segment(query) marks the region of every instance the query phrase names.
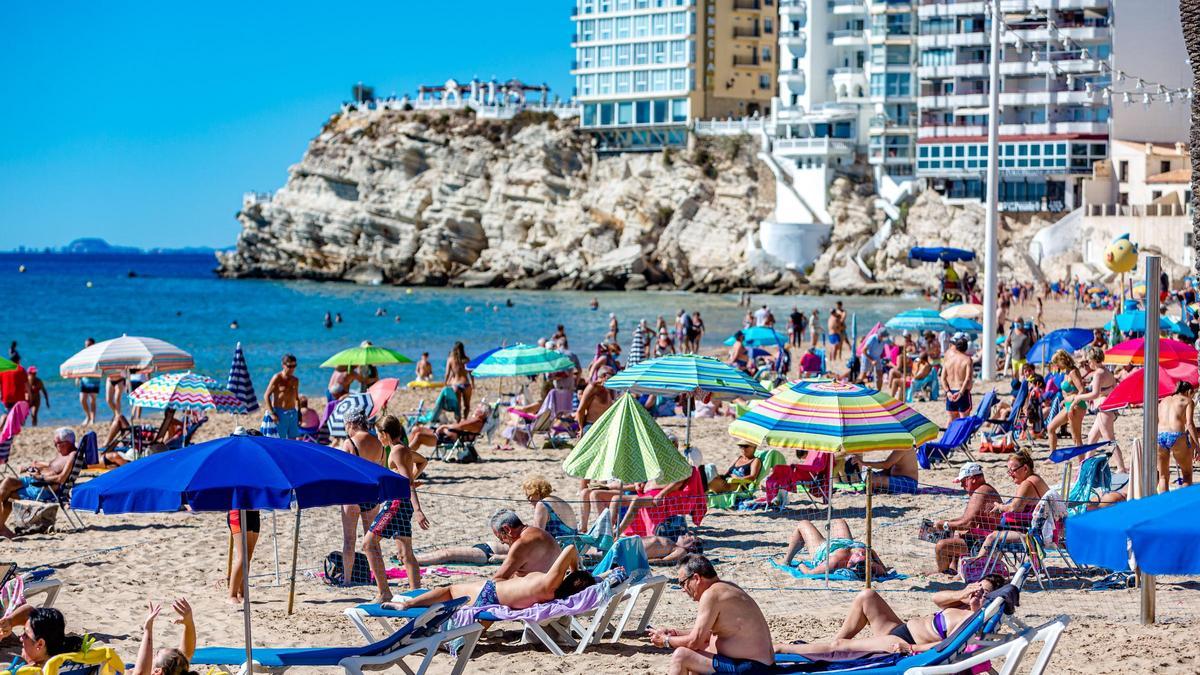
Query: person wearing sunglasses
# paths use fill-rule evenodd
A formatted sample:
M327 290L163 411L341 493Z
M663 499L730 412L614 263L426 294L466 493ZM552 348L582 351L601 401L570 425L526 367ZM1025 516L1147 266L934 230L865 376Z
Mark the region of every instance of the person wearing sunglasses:
M670 628L649 628L649 639L653 645L674 650L668 672L674 675L685 673L749 673L770 672L775 660L769 625L756 602L742 589L735 584L719 579L710 561L704 556L693 554L685 557L677 567L676 581L688 596L699 603L696 621L690 631L683 633Z
M265 418L275 421L277 429L276 435L283 439L295 439L300 437L299 418L299 382L295 374L297 359L293 354L285 354L281 361L281 371L273 375L267 386L264 398Z
M78 651L82 648L82 640L79 636L65 635L65 619L59 609L39 607L34 609L23 616L14 616L4 620L7 624L0 624L0 636L23 620L24 630L20 635L21 655L13 660L8 670L15 672L20 668L28 666L41 667L53 656Z

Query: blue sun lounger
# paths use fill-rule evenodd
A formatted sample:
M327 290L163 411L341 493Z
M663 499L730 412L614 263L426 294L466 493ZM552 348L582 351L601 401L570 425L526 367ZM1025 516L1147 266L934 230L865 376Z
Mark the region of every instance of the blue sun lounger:
M453 640L463 638L463 646L459 649L452 671L453 675L461 675L465 670L483 628L478 622L456 629L446 630L442 629L454 612L465 602L465 598L433 605L386 638L365 646L320 648L253 649L254 671L280 672L295 667L341 667L347 675L362 675L364 669L378 669L396 665L409 675L420 675L426 672L439 648ZM227 673L230 666L238 666L237 674L246 673L245 649L240 647L205 647L196 650L191 663L216 666ZM413 670L402 659L418 652L426 652L418 669Z

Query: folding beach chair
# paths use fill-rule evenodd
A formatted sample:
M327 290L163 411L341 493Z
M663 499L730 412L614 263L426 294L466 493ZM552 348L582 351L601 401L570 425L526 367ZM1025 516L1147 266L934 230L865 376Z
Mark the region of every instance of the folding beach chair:
M782 509L786 500L776 498L783 492L795 492L798 488L802 490L812 506L817 506L817 499L827 500L830 491L829 478L829 467L832 457L829 453L816 453L814 460L809 463L781 465L774 466L771 474L762 484L768 503Z
M768 448L760 450L755 453L761 463L761 469L756 479L742 484L733 492L708 494L708 508L719 509L731 509L736 507L738 503L754 498L762 484L777 466L786 464L786 457L777 450Z
M976 643L979 649L945 664L911 668L905 675L950 675L969 672L977 672L976 668L987 666L998 675L1016 675L1029 648L1041 641L1042 646L1030 669L1021 671L1029 675L1043 675L1062 633L1070 623L1068 615L1061 615L1039 626L1027 628L1005 640L997 641L981 640ZM997 668L998 662L1003 665Z
M927 470L932 468L934 464L944 461L948 463L953 452L961 449L967 457L973 460L968 448L969 442L974 434L982 425L982 420L973 416L952 420L940 438L935 441L926 442L918 448L917 457L920 468Z
M993 430L983 432L984 440L984 447L981 447L981 451L985 451L987 447L996 445L996 440L1005 437L1010 437L1012 449L1017 447L1016 441L1024 419L1024 407L1029 394L1029 383L1023 380L1014 395L1011 409L1007 418L999 419L986 419L984 423L989 423L995 426ZM1007 450L1000 450L1000 452L1007 452Z
M365 669L377 670L396 665L410 675L420 675L427 672L439 648L454 640L463 639L452 670L452 675L461 675L465 670L484 626L476 622L457 628L448 629L443 626L465 602L465 597L422 609L400 628L385 638L364 646L328 648L253 649L254 669L281 672L293 667L341 667L347 675L361 675ZM215 666L226 672L232 672L229 667L238 666L239 675L246 672L245 649L238 647L205 647L196 650L191 663ZM404 657L421 652L425 654L418 668L414 670L404 663Z
M1033 511L1028 529L1002 525L996 531L1022 532L1018 541L1002 541L1000 537L995 537L987 552L982 575L990 574L1004 561L1009 561L1015 565L1022 566L1028 563L1042 589L1048 584L1053 584L1054 580L1046 563L1050 555L1055 553L1071 572L1078 572L1078 568L1067 552L1064 536L1065 532L1066 505L1059 494L1051 490L1042 497Z
M1072 485L1070 476L1072 467L1070 460L1087 453L1098 451L1112 444L1109 440L1099 443L1056 449L1049 457L1051 462L1063 464L1063 475L1060 487L1063 491L1069 514L1073 515L1084 512L1093 497L1099 497L1112 488L1112 474L1109 466L1107 452L1088 458L1081 463L1078 476Z
M655 533L659 526L669 519L676 517L690 516L694 525L699 525L707 512L707 495L702 474L698 468L693 468L687 483L682 489L665 497L659 505L641 508L623 535L647 536Z
M69 524L76 529L85 529L79 514L70 509L70 499L71 491L87 464L86 446L96 447L96 432L89 432L80 441L71 472L67 478L60 486L56 487L44 481L34 481L33 486L42 488L50 492L55 498L60 510L65 516Z

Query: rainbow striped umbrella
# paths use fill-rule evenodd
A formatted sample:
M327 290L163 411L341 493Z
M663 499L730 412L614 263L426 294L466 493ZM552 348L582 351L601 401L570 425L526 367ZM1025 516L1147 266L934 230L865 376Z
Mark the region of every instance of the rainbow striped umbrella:
M216 380L206 376L190 373L171 373L158 376L141 385L127 397L131 405L156 409L171 408L180 411L214 411L233 414L246 414L246 405L234 394L220 385Z
M907 405L881 392L860 386L836 382L802 382L793 385L754 406L729 426L729 433L734 437L770 447L838 453L855 453L909 449L935 438L938 432L937 426Z
M67 378L99 377L112 372L150 370L159 371L184 370L194 367L193 356L174 345L158 339L125 335L121 337L97 343L78 352L60 366L60 377Z
M542 347L518 344L513 346L496 350L475 367L471 374L477 377L515 377L560 372L574 369L574 363L562 353Z
M640 362L622 371L605 382L606 387L638 394L648 394L674 396L684 393L696 393L709 394L718 399L749 398L766 398L771 395L761 384L729 365L712 357L689 354L678 354L665 356Z

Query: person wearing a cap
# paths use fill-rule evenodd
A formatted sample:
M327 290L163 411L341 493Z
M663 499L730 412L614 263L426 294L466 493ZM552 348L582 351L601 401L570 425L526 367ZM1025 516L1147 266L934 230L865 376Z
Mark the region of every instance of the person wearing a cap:
M956 567L960 558L976 551L986 535L995 529L997 519L992 513L992 507L1001 501L999 492L985 480L982 466L974 461L961 466L956 480L970 496L962 516L955 519L934 521L934 528L951 530L953 535L935 544L935 557L938 571L952 575L957 575Z
M737 443L741 453L725 473L714 477L707 485L709 492L718 493L732 492L747 484L752 484L759 476L762 470L762 460L755 455L756 447L754 443L744 441Z
M51 407L48 392L43 381L37 376L38 370L35 366L29 366L27 373L28 377L29 401L31 416L31 422L33 426L37 426L38 422L38 413L43 398L48 409Z

